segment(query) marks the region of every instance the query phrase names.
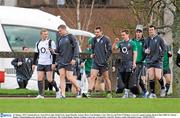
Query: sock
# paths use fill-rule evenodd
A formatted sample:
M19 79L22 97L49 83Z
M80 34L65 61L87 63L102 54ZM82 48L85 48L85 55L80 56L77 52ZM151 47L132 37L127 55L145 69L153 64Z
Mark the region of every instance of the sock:
M161 76L161 80L160 78L159 82L161 86L161 89L165 89L163 78Z
M168 93L170 86L169 82L168 84L167 82L165 86L166 86L166 93Z
M149 80L150 89L151 93L153 93L154 95L155 91L155 84L154 80Z
M38 81L38 83L39 95L44 96L44 88L43 81Z
M55 89L57 93L59 91L59 87L58 89L56 82L53 80L52 80L51 84Z

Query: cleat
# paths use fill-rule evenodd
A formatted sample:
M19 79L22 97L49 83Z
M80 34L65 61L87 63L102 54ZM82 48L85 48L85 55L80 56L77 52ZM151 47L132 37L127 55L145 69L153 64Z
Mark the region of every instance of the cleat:
M105 96L108 98L112 98L112 94L110 93L109 93Z
M165 89L161 89L160 93L160 97L165 97L166 95L166 90Z
M136 95L131 92L130 92L128 97L131 98L136 98Z
M151 99L156 98L157 98L156 94L151 93L149 96L149 98L153 98Z
M81 88L80 91L77 92L76 98L82 98Z
M121 97L124 98L128 98L128 93L126 93Z
M60 92L61 91L57 91L56 94L56 98L62 98L63 97Z
M44 99L44 96L40 95L39 95L34 99Z
M82 97L84 98L88 98L88 94L86 93L82 93Z
M149 92L147 90L144 94L143 92L143 98L148 98Z

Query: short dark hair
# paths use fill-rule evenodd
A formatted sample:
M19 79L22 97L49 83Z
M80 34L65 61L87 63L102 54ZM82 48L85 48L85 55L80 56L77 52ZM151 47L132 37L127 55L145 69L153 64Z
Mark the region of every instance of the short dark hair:
M64 24L58 26L58 29L62 28L60 29L66 29L66 25L62 25Z
M102 31L102 28L99 26L95 28L95 30L99 30Z
M124 33L129 34L129 30L125 29L126 30L122 30L121 33L126 32Z
M155 29L157 28L153 25L150 25L149 28L153 28Z

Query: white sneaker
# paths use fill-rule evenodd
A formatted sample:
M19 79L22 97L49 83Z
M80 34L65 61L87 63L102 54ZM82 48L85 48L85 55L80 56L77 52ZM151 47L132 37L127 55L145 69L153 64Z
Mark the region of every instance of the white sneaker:
M157 98L156 94L151 93L149 96L149 98Z
M149 92L147 91L143 94L143 98L148 98Z
M123 93L125 94L121 97L124 98L128 98L128 93Z
M77 92L76 98L82 98L81 88L80 91Z
M57 90L56 94L56 98L62 98L62 96L59 90L58 92Z
M166 93L166 90L165 89L161 89L160 94L161 97L165 97Z
M44 96L40 95L39 95L34 99L44 99Z
M130 92L128 97L131 98L136 98L136 95L131 92Z

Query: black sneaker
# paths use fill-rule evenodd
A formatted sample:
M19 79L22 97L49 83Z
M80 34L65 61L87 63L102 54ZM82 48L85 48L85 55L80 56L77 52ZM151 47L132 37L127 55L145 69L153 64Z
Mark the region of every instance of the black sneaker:
M84 98L88 98L88 97L87 93L82 93L82 97Z

